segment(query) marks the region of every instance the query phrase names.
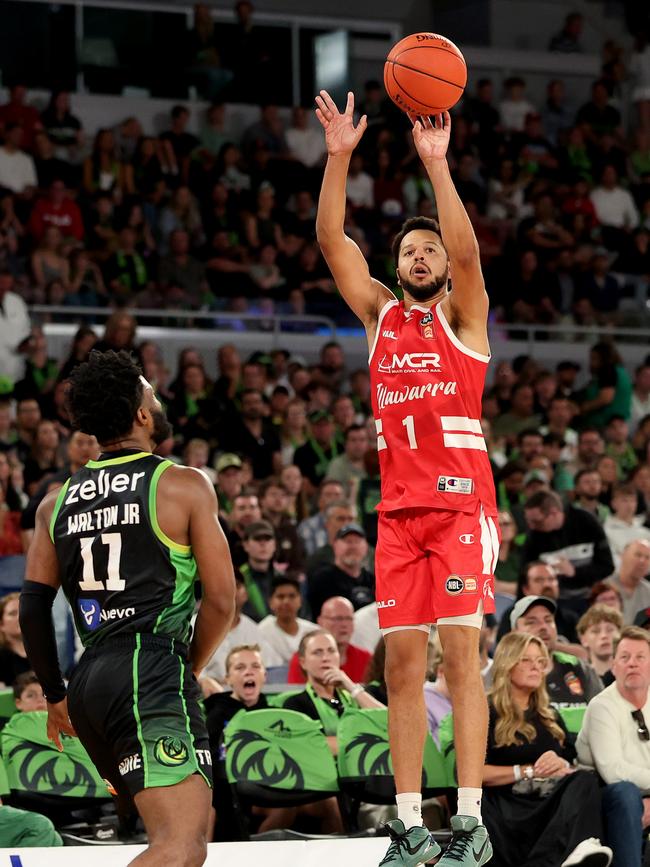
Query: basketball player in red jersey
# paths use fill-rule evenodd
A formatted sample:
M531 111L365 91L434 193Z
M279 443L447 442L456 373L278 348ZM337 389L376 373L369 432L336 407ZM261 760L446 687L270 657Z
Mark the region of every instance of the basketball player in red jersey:
M412 119L414 144L434 188L440 222L417 217L405 222L394 243L398 282L404 293L403 302L372 276L358 246L344 234L345 190L350 157L367 126L365 116L354 126L352 93L342 114L326 91L319 92L316 114L325 131L328 154L318 208L316 236L342 296L365 325L370 351L369 360L382 482L376 562L376 582L380 627L385 638L390 740L397 794L398 819L387 824L392 841L382 865L419 865L435 857L441 851L422 823L420 790L426 723L423 689L430 624L437 623L453 707L458 779L458 815L452 818L452 838L437 867L486 864L493 852L481 816L481 787L487 735L487 705L480 673L478 645L483 613L494 613L493 572L498 556L497 508L492 475L480 424L482 391L490 355L487 332L488 300L481 271L478 245L467 214L453 184L446 159L451 123L448 111L434 119Z

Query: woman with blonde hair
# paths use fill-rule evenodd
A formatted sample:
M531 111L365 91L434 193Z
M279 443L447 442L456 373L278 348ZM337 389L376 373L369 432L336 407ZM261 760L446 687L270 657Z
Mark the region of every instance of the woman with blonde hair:
M31 665L27 658L19 623L18 615L20 592L12 592L0 599L0 687L8 687L12 685L18 675L31 669Z
M556 711L551 707L544 679L550 663L545 645L538 637L524 633L514 632L505 636L497 647L494 659L492 688L489 694L490 717L486 761L484 769L483 821L490 834L494 849L493 867L567 867L577 865L608 867L613 853L597 839L601 831L601 806L597 776L589 771L576 771L572 764L576 754L565 727Z

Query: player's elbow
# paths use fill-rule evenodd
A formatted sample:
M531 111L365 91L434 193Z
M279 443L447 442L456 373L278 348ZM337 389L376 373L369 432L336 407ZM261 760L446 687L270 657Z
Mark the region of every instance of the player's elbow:
M319 217L316 223L316 234L317 240L324 254L329 249L334 249L337 243L339 244L344 241L344 235L343 228L340 223L324 219Z

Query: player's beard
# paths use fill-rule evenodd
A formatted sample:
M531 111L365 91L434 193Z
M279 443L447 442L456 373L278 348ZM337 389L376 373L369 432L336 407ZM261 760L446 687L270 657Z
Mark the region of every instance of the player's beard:
M448 281L447 269L444 272L425 284L416 284L405 278L401 279L400 284L404 292L408 293L415 301L428 301L434 298L446 285Z
M152 439L157 447L172 435L172 427L162 410L152 410L151 413L154 424L152 434Z

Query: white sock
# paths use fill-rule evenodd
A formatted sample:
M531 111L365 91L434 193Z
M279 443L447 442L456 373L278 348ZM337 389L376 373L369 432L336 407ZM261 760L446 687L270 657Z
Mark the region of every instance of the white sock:
M476 818L481 825L482 823L481 808L482 792L482 788L458 788L458 804L457 815L470 816Z
M398 809L398 818L403 822L404 826L407 830L412 827L422 825L422 795L418 792L413 793L401 793L396 795L396 801Z

